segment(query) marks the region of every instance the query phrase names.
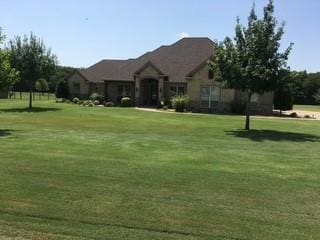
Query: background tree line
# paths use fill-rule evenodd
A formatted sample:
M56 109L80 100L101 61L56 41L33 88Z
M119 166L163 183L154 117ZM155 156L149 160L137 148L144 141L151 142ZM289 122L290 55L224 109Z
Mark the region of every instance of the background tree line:
M294 104L304 104L309 105L320 104L320 72L316 73L308 73L305 71L296 72L298 71L292 71L291 70L289 79L290 77L289 85L290 85L292 89L293 99Z
M57 58L51 51L51 49L46 47L43 41L32 33L29 36L25 35L23 37L17 36L11 39L3 48L5 37L0 27L0 88L10 87L14 91L21 91L19 92L28 91L29 93L29 107L32 108L32 96L34 91L43 92L54 92L59 81L65 81L67 77L74 69L70 67L59 66Z

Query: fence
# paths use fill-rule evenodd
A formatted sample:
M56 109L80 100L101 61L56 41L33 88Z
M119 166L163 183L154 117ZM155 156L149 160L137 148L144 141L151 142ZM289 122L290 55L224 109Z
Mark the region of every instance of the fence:
M55 100L55 95L53 93L43 92L33 92L32 95L33 100ZM9 95L9 99L24 100L28 100L29 98L29 92L10 92Z

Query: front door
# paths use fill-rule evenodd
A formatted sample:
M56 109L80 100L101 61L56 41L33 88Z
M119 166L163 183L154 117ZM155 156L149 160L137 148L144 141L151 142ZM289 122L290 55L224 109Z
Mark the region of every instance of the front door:
M143 98L143 104L147 106L156 106L158 103L158 80L152 79L146 79L145 81L144 79Z

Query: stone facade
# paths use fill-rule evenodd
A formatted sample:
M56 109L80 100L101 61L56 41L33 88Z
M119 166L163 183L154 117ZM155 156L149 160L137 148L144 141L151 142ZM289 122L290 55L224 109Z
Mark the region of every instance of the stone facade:
M135 95L134 90L134 83L129 81L105 81L104 86L104 94L106 101L116 103L114 104L119 104L121 100L122 97L129 97L132 99L134 99ZM129 87L129 94L122 94L122 92L119 92L119 88L123 88L123 87L128 89Z
M235 90L231 89L227 89L221 88L220 84L213 79L209 79L209 69L207 65L203 65L198 71L193 74L192 78L188 79L188 87L187 94L190 100L190 106L193 111L208 112L230 112L230 103L234 100L235 96ZM201 104L201 87L215 88L219 89L219 101L213 102L206 104Z
M234 102L245 102L246 98L245 94L238 90L222 88L220 83L217 82L213 79L209 79L209 69L207 65L204 65L197 71L193 74L192 78L188 79L188 87L187 94L190 100L190 108L194 111L205 112L209 112L226 113L231 112L231 104ZM255 101L251 103L250 107L250 111L254 114L260 114L271 115L273 111L273 93L269 92L255 97ZM201 93L201 87L207 87L213 89L219 89L219 101L212 101L206 105L202 104Z
M158 102L163 100L164 98L164 77L162 73L151 64L147 64L147 65L137 72L135 78L135 101L136 105L144 105L144 96L145 92L142 91L146 89L146 87L147 81L145 80L154 79L157 83L158 87L157 94Z
M69 91L70 95L71 98L76 97L78 97L82 99L86 99L88 98L90 94L89 89L90 91L90 84L88 80L87 80L77 72L75 72L68 80Z

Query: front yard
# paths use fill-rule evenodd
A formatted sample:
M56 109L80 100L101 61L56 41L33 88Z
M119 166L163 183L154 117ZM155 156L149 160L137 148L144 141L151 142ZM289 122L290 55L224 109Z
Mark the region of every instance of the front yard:
M320 121L253 119L252 126L255 130L248 133L241 130L244 122L242 117L232 116L203 116L146 112L133 109L105 108L90 108L44 101L35 103L36 107L32 113L23 108L27 106L27 102L0 100L0 237L22 237L26 239L241 239L320 239L320 205Z

